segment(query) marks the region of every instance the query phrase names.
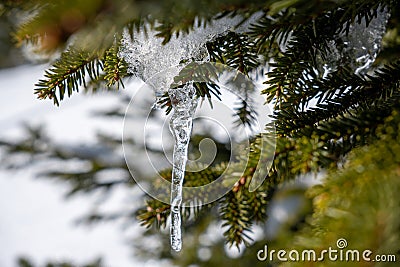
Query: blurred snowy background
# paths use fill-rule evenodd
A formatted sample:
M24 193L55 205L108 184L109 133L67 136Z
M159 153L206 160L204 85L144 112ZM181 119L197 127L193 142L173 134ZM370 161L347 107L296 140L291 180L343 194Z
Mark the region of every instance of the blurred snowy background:
M71 260L78 263L88 262L102 256L104 266L132 266L132 252L124 236L129 236L129 231L106 223L91 227L79 224L76 220L92 208L94 202L98 201L98 197L94 195L76 196L65 201L66 186L62 184L43 179L37 177L37 172L46 167L43 162L40 166L34 164L22 169L0 169L0 267L7 267L16 266L16 257L25 256L34 262L41 265L50 260ZM113 93L101 93L94 96L86 94L77 94L63 103L60 107L56 107L49 101L43 101L37 100L33 92L34 85L41 76L47 65L23 65L18 67L8 68L0 70L0 139L15 140L24 136L22 124L37 125L43 125L46 131L55 141L65 144L80 144L91 143L97 131L101 130L108 133L120 134L122 130L121 120L104 122L104 120L92 116L93 111L106 108L116 104L120 99ZM126 197L133 196L135 192L129 192L121 187L109 197L106 208L112 209L123 204ZM131 87L127 87L124 93L129 95Z

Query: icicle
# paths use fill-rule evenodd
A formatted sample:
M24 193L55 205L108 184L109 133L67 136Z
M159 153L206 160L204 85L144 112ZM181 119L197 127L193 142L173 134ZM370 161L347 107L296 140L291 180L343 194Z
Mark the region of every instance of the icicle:
M192 31L187 34L183 34L178 37L174 35L167 44L162 44L162 39L157 36L157 32L147 27L147 35L143 31L136 33L133 40L128 31L124 31L119 54L128 64L128 72L141 79L153 89L157 99L152 109L160 108L158 100L168 91L174 111L171 119L170 128L175 138L171 192L171 243L173 250L181 251L181 220L180 209L182 202L182 186L187 158L187 152L192 126L193 115L197 105L197 99L195 95L195 90L192 83L188 83L181 88L169 89L173 83L174 79L187 64L193 61L209 62L209 55L206 47L206 43L230 31L241 33L246 32L254 21L255 22L263 13L259 12L237 27L243 20L242 16L226 17L208 22L206 26L204 22L196 23Z
M387 6L381 9L379 6L376 17L372 18L367 26L366 20L362 18L361 23L354 22L354 23L350 25L348 35L344 30L335 37L335 39L329 42L330 53L322 66L324 76L333 71L340 65L345 65L349 66L353 69L355 74L362 75L367 72L375 60L381 46L382 39L386 29L386 25L390 15Z
M180 209L182 202L182 189L187 159L188 146L192 129L192 124L193 118L197 105L196 91L192 83L188 83L181 88L171 89L168 91L174 111L170 123L170 128L175 140L173 156L173 165L171 189L171 227L170 231L171 245L172 249L176 251L180 251L182 246L181 227L181 216Z
M364 18L360 24L356 23L350 26L349 34L342 37L342 53L347 57L346 60L354 70L355 74L365 74L373 63L381 46L382 38L385 31L387 22L390 14L387 7L377 11L377 16L371 19L367 27L365 19Z

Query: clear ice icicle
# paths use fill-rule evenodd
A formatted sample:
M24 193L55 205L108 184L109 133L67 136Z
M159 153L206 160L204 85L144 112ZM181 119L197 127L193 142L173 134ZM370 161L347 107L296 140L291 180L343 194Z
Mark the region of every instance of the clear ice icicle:
M239 33L247 32L250 26L254 22L263 14L258 12L243 23L243 17L239 16L222 18L206 24L202 23L192 29L190 33L172 37L168 44L163 44L161 38L157 37L157 32L153 30L147 25L140 32L135 34L134 40L127 30L123 32L119 54L128 64L128 72L141 79L153 89L157 98L153 108L157 109L161 107L156 101L174 84L174 79L185 66L182 62L208 62L210 58L205 43L231 31ZM182 202L182 186L187 158L187 151L192 125L192 118L197 105L197 99L195 95L195 90L192 83L188 83L181 88L172 89L168 90L174 111L171 119L170 128L175 138L172 180L171 189L171 244L173 249L177 251L181 250L181 220L180 209Z
M197 105L196 91L192 83L188 83L181 88L170 89L168 92L173 108L173 114L170 121L170 131L172 132L175 141L173 155L173 164L171 188L171 226L170 230L171 246L173 250L180 251L182 247L181 224L181 216L180 209L182 202L182 189L187 159L188 146L192 129L193 118Z
M372 18L367 26L365 19L362 19L360 23L355 22L350 25L348 34L345 33L345 29L336 36L335 39L329 42L330 53L324 63L319 67L323 69L324 76L329 73L337 69L338 65L345 65L353 69L355 74L360 75L365 75L377 57L381 45L382 39L386 29L386 25L390 15L390 13L387 7L380 8L380 6L377 11L376 16Z

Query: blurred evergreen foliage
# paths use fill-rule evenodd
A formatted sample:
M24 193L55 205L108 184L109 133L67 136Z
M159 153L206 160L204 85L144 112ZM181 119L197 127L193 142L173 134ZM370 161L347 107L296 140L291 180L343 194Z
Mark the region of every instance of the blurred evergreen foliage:
M73 263L67 262L49 262L44 265L41 266L46 267L100 267L104 266L101 261L101 259L97 259L99 260L96 260L91 263L78 265ZM34 267L39 266L34 264L33 265L32 261L27 258L22 257L17 260L18 267Z

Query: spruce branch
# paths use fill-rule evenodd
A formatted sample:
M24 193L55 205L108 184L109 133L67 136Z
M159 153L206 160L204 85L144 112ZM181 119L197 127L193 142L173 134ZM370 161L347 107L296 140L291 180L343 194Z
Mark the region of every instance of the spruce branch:
M53 65L50 69L45 71L45 79L41 79L36 85L35 94L37 94L39 99L47 99L45 98L53 99L54 104L59 105L59 100L63 100L66 92L69 98L74 90L78 93L80 85L86 86L86 79L87 75L93 80L97 80L103 67L102 62L93 54L87 52L70 49L63 53L60 58Z
M369 249L385 254L393 254L399 257L398 246L400 242L398 238L400 228L398 219L400 215L398 210L399 202L397 197L399 190L399 163L398 158L393 156L398 154L399 148L399 113L396 109L377 130L379 138L367 146L356 149L350 153L343 168L331 171L321 184L308 190L307 195L313 200L314 206L313 216L309 218L306 226L288 242L292 245L296 243L296 249L308 248L318 249L329 244L333 244L340 238L344 238L350 242L352 246L361 249Z
M119 47L115 43L111 48L106 51L104 59L104 74L105 72L104 78L107 82L107 87L110 87L116 84L118 89L120 85L124 87L123 81L123 77L127 76L128 75L127 71L128 67L126 62L121 58L118 55Z
M50 69L45 72L45 79L41 79L36 85L35 94L37 94L39 99L53 99L54 103L58 106L60 101L64 99L65 93L70 97L73 92L78 92L81 87L88 89L92 88L94 92L98 88L103 86L110 88L117 84L116 88L118 89L120 85L124 88L123 78L128 75L126 62L118 56L118 46L113 44L106 52L102 58L95 54L72 48L63 53L60 58L56 61Z
M259 66L260 64L257 52L256 54L255 44L250 40L248 36L244 34L239 34L234 32L230 32L222 37L216 38L215 41L207 43L207 49L210 55L211 61L221 63L238 70L239 71L246 75L248 75L251 70Z
M329 75L324 81L312 80L307 86L311 89L308 98L310 100L315 97L314 93L318 92L319 96L317 105L305 111L297 110L296 105L290 106L285 104L284 109L278 110L274 114L277 130L280 134L291 135L305 127L317 127L324 121L332 120L338 116L347 118L352 117L357 120L356 114L361 114L363 111L374 110L379 113L384 114L383 110L392 107L387 103L391 102L394 103L398 101L400 84L400 61L383 67L377 70L372 74L362 78L352 72L353 70L341 69ZM290 95L288 103L296 103L298 99L297 95L294 96ZM388 81L382 85L382 80Z

